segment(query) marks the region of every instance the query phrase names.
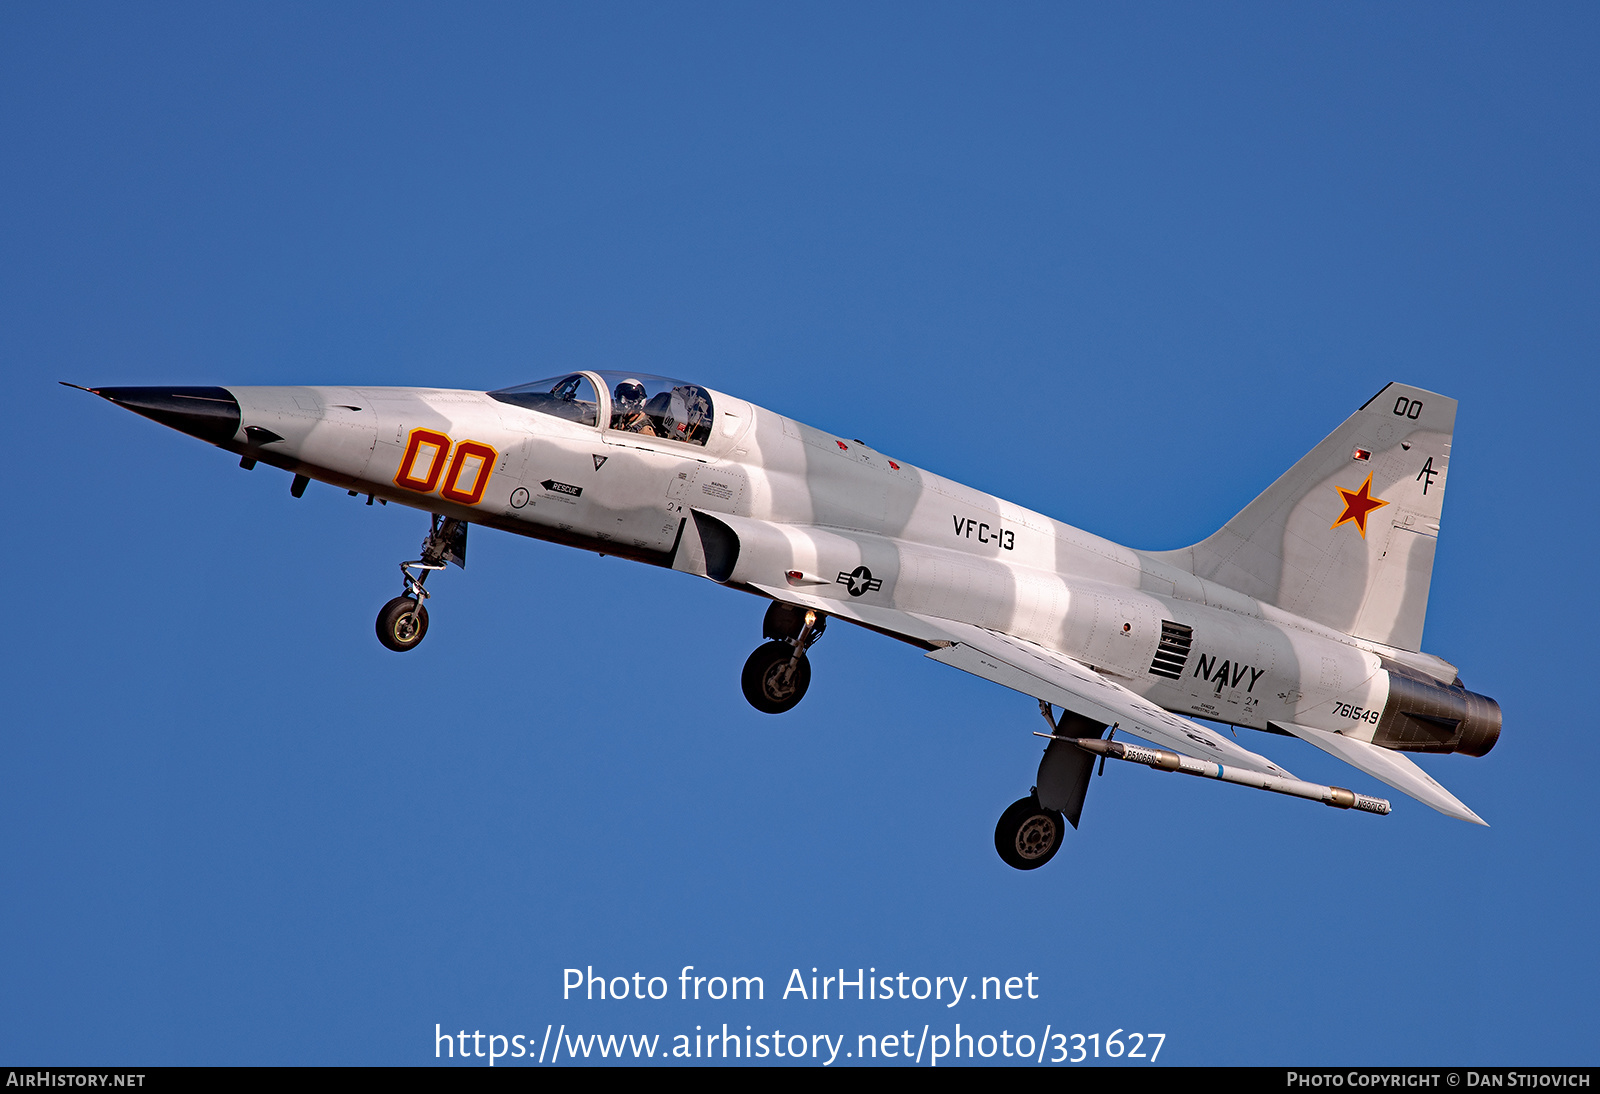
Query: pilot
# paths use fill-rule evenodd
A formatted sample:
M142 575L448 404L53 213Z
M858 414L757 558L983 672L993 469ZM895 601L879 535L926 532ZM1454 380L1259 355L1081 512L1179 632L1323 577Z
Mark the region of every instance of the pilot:
M642 383L637 379L629 378L618 383L613 394L613 406L612 429L635 433L646 436L657 436L649 417L644 412L646 392Z
M696 385L682 385L673 388L670 399L670 409L665 412L663 419L669 435L683 441L704 445L709 428L710 402L703 390Z

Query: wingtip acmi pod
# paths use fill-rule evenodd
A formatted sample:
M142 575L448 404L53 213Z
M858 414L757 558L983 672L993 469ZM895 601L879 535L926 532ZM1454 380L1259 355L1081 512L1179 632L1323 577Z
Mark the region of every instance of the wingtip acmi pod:
M581 370L497 391L359 387L103 387L83 390L236 454L246 470L264 464L287 471L297 498L313 480L432 514L419 557L402 564L403 587L378 615L377 638L392 651L415 650L429 629L426 580L451 560L464 567L467 528L477 525L690 573L769 601L740 685L753 707L773 715L793 709L807 693L814 645L835 617L914 644L934 659L1030 696L1042 704L1052 730L1031 793L1005 811L994 837L1002 859L1022 870L1044 865L1079 821L1094 764L1093 746L1112 724L1218 779L1271 789L1378 812L1377 799L1307 783L1203 721L1300 738L1451 817L1484 823L1409 758L1413 753L1487 754L1502 731L1500 706L1464 687L1455 666L1421 647L1455 424L1456 400L1409 385L1388 384L1209 538L1179 550L1136 551L703 385L641 373Z

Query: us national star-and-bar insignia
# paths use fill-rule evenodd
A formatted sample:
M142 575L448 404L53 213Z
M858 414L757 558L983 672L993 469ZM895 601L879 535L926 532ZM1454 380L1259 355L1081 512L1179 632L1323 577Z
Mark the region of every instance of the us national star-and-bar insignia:
M1345 523L1355 523L1363 539L1365 538L1367 518L1375 510L1389 504L1389 502L1371 496L1371 484L1372 476L1370 472L1358 491L1350 491L1340 487L1334 487L1343 499L1344 509L1340 517L1330 526L1330 530L1336 529Z
M845 585L850 595L856 597L881 589L883 583L882 579L874 578L869 568L865 566L858 566L855 570L848 572L840 571L836 579L836 583Z

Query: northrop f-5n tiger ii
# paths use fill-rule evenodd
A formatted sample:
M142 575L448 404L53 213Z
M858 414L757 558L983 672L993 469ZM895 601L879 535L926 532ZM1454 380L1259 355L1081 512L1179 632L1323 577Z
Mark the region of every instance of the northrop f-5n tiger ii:
M1212 536L1181 550L1135 551L891 457L858 440L834 436L700 384L644 374L586 370L499 390L330 387L106 387L84 390L238 455L245 469L264 463L291 472L297 498L312 479L432 514L419 558L401 563L403 590L378 613L377 638L392 651L412 650L428 632L427 577L451 562L465 566L467 529L474 524L695 574L767 600L760 644L742 670L742 691L757 710L780 715L802 700L811 678L811 648L836 619L920 646L929 657L1035 698L1049 730L1032 791L1003 812L994 837L1001 859L1020 870L1044 865L1078 824L1095 762L1113 758L1385 815L1389 801L1303 780L1198 720L1301 738L1450 817L1485 823L1405 755L1409 752L1487 754L1502 728L1499 704L1464 687L1453 664L1420 649L1457 406L1453 398L1395 383L1386 386Z

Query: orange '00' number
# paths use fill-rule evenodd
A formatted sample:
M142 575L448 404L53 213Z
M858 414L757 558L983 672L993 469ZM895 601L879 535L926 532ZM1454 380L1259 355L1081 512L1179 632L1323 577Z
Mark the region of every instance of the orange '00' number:
M394 482L403 487L425 493L431 492L438 486L442 497L463 504L476 504L482 499L498 455L495 449L483 443L467 440L454 445L454 458L449 458L453 442L446 434L419 428L411 431L407 447Z
M497 454L492 447L475 441L465 440L458 444L440 493L446 498L464 504L477 504L481 499L488 483Z

